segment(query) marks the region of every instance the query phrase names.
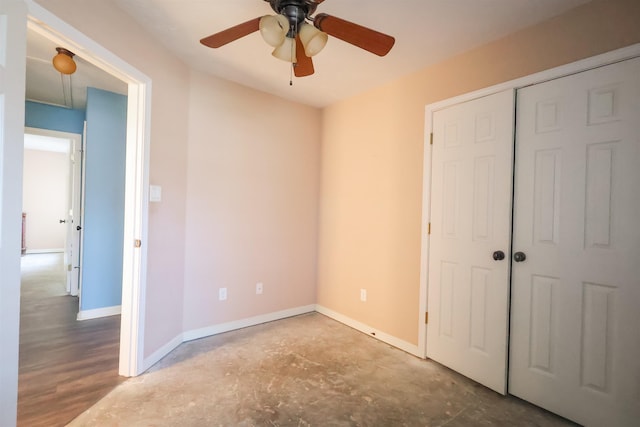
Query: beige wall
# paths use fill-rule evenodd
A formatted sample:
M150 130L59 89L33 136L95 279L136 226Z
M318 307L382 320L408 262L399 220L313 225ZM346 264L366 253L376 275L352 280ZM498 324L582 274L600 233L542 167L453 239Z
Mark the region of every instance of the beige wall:
M96 0L38 0L40 4L153 79L150 182L162 186L162 202L150 204L146 306L145 358L183 332L315 303L316 288L317 231L320 135L321 112L317 109L303 106L197 72L192 73L111 2ZM222 304L218 300L218 287L228 288L228 300ZM264 283L264 294L256 297L255 286L259 281Z
M424 109L427 104L625 46L640 42L640 2L636 0L597 0L546 22L450 59L395 82L326 108L323 115L321 196L318 277L318 304L415 345L418 341L420 252L424 122ZM368 302L362 303L359 299L359 288L368 289Z
M187 136L189 81L188 68L171 54L141 28L139 24L109 1L101 0L37 0L38 3L148 76L152 79L150 182L162 186L162 202L150 204L146 303L144 356L149 355L182 332L183 308L185 213L186 202Z
M317 227L320 137L320 111L193 71L191 76L188 160L187 219L185 301L185 331L316 303ZM228 289L228 299L222 302L217 299L220 286ZM256 295L256 282L264 283L264 294Z
M66 239L66 224L59 223L59 219L67 219L69 209L70 167L69 155L64 153L27 149L24 153L23 176L23 212L27 213L26 246L28 251L51 250L64 250Z

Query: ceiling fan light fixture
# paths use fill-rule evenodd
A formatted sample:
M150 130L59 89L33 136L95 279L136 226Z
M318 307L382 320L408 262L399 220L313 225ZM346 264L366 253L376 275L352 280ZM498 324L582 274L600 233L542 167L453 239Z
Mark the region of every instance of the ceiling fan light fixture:
M297 61L296 51L296 47L295 38L285 37L284 42L279 46L274 49L272 55L277 58L287 62L296 63Z
M289 29L289 23L288 18L282 15L267 15L260 18L259 28L261 35L265 42L271 46L276 47L280 46L284 42Z
M314 56L323 50L328 40L328 34L321 31L312 25L305 23L300 27L299 33L300 39L304 47L306 55L310 57Z
M63 74L69 75L75 72L77 67L75 62L73 59L74 53L66 49L61 47L57 47L56 50L58 53L52 60L54 68L58 71Z

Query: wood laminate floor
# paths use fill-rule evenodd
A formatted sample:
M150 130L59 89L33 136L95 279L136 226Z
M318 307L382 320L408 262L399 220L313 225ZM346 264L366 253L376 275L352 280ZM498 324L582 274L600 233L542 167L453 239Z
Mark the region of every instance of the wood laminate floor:
M65 293L66 273L63 268L63 254L31 254L22 257L20 340L18 407L18 427L48 427L63 426L97 402L125 379L118 374L120 315L80 322L75 320L78 310L78 298L69 296Z

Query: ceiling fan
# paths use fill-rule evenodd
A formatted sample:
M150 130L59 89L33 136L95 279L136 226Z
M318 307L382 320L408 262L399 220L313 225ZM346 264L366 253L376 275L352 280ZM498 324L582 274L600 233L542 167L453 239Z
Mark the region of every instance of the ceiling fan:
M313 16L317 8L324 0L263 0L270 3L271 7L277 15L273 16L269 15L253 19L204 38L199 41L204 45L213 48L218 48L259 30L265 42L274 47L273 56L292 63L295 76L300 77L308 76L314 74L314 67L311 57L318 53L324 48L329 35L335 37L379 56L385 56L391 49L396 41L393 37L354 23L323 13Z

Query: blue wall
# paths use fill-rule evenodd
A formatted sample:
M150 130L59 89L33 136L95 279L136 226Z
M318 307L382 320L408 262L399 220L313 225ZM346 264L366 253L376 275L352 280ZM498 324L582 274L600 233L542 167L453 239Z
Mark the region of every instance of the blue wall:
M85 111L64 108L28 101L25 104L25 126L30 127L79 134L83 134L83 129L85 117Z
M81 302L81 311L121 305L124 217L126 126L127 97L98 89L88 88L86 114L87 127L85 153L85 189L83 239L83 252Z

